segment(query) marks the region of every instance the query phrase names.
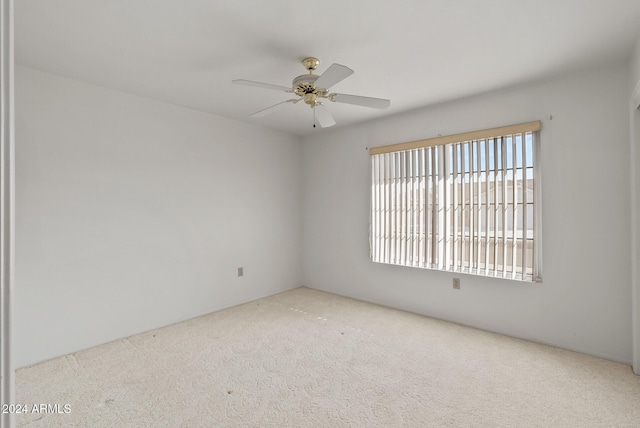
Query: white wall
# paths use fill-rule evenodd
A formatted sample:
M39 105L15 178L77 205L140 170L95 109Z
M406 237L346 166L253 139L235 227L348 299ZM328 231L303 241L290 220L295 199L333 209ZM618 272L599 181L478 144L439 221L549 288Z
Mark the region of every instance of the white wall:
M23 68L16 69L17 150L15 346L16 366L23 366L300 286L301 282L300 160L301 152L299 138L206 114ZM245 268L245 276L238 279L236 268Z
M640 255L640 211L640 198L638 194L640 187L640 112L637 108L640 103L640 38L630 60L631 79L630 92L630 129L631 135L630 142L631 164L631 210L632 222L631 226L632 234L632 288L633 316L632 320L633 328L633 365L635 373L640 375Z
M354 127L319 133L304 139L303 158L304 179L303 224L303 285L365 300L628 363L632 359L631 340L630 240L628 89L628 67L615 65L533 85L483 95L404 114ZM543 120L541 159L542 175L544 283L532 284L372 263L368 257L368 235L370 163L367 147L396 143L529 121ZM452 277L462 277L461 290L452 290Z
M631 76L632 88L634 88L639 81L640 83L640 37L637 42L634 50L631 57L630 64Z

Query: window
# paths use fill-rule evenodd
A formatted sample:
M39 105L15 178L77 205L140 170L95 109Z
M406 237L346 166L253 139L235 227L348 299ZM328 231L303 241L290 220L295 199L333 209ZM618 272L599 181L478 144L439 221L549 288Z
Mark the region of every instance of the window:
M371 259L376 262L529 281L540 280L539 189L537 160L539 121L523 124L370 149L372 165L370 247Z

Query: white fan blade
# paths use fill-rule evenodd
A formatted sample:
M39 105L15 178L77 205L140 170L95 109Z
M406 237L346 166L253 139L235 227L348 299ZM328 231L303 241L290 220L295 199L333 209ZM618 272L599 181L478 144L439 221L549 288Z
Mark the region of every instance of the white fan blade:
M250 117L259 118L271 113L286 103L294 102L294 103L298 101L298 99L291 99L279 103L254 113L250 115Z
M348 77L354 73L354 71L347 67L339 64L334 63L315 81L314 85L318 88L327 89L338 83Z
M362 106L374 108L379 109L387 109L390 105L390 100L377 98L368 97L352 95L344 94L332 94L331 100L339 103L343 103Z
M336 124L336 123L332 116L325 106L321 104L317 104L314 108L316 118L318 122L322 128L327 128L332 126Z
M292 92L291 88L283 86L271 84L252 81L240 79L232 80L232 83L249 86L253 86L287 92Z

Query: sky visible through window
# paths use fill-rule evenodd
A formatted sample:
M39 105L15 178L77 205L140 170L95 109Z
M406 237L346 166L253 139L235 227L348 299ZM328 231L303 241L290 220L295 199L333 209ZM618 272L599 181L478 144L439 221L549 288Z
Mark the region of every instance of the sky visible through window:
M450 150L457 150L456 156L457 167L455 170L459 173L480 172L495 172L496 168L500 171L504 168L503 161L506 153L506 166L507 170L512 170L514 162L513 151L513 138L515 138L516 158L516 179L522 179L523 160L525 161L524 166L527 170L526 175L528 179L533 178L533 139L531 134L525 134L525 145L526 159L523 159L522 148L522 139L520 135L514 137L510 136L506 137L504 143L499 139L492 139L475 141L468 144L459 144L454 147L450 146ZM454 169L454 156L448 156L449 162L449 173L453 175ZM470 165L470 152L473 156L473 165ZM489 164L487 168L487 151ZM480 169L478 169L478 155L479 159ZM490 145L489 150L487 150L486 144ZM468 175L464 181L469 181ZM506 149L504 154L502 150L506 147ZM492 176L488 180L493 181ZM438 167L436 164L436 174Z

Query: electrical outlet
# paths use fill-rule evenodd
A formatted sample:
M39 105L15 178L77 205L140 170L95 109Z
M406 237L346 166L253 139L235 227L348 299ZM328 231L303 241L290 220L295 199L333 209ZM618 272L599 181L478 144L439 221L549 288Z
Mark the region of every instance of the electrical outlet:
M238 277L242 277L244 273L243 271L243 267L238 267L237 271L237 275Z
M453 288L456 289L460 289L460 278L453 278Z

